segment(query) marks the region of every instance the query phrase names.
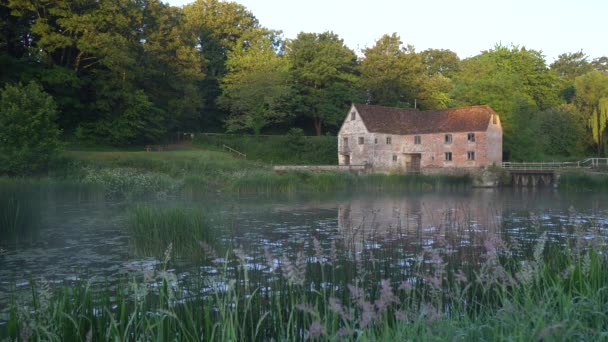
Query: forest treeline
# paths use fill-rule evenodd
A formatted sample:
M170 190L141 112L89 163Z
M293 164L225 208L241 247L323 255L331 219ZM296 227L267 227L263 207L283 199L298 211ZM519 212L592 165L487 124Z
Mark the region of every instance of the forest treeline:
M36 102L47 110L31 110L34 116L47 112L55 119L63 139L97 144L130 145L158 142L178 131L240 132L258 134L262 132L284 133L293 128L303 129L311 134L335 134L351 102L432 109L482 104L491 105L501 116L504 127L505 158L511 160L533 160L606 154L608 111L608 57L591 59L582 52L565 52L549 65L540 51L514 45L497 45L473 57L461 59L451 50L431 49L419 52L395 33L382 36L359 56L334 32L301 33L294 39L283 39L280 32L263 27L253 14L239 3L214 0L198 0L181 8L167 5L158 0L2 0L0 4L0 84L3 90L0 120L18 116L14 103L30 97L41 98Z

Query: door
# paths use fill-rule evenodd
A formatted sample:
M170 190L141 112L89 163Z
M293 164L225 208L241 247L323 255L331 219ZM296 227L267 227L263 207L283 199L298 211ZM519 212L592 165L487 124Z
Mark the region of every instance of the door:
M406 172L411 173L419 173L420 171L421 158L421 154L410 154L409 157L409 162L406 162Z

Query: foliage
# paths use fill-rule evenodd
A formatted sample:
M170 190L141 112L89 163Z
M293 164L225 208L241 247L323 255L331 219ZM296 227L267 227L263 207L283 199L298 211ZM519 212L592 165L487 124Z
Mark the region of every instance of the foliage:
M591 129L593 139L597 147L597 153L599 157L602 154L606 131L606 127L608 124L608 100L608 74L597 71L593 71L575 79L576 93L575 103L581 112L587 115L589 126Z
M272 41L266 38L251 42L251 46L244 50L237 50L229 52L227 64L229 73L221 81L222 94L218 99L219 104L227 109L232 114L226 122L228 131L236 131L250 128L256 135L260 134L261 129L270 123L281 121L286 116L284 103L289 93L288 76L288 66L286 58L278 55L274 49Z
M385 35L380 38L373 47L362 50L365 56L361 64L361 86L368 95L370 103L387 106L406 107L414 107L414 102L420 89L425 70L422 56L416 53L413 46L404 47L398 35L394 32L391 36Z
M83 138L99 142L101 137L114 144L144 140L158 139L158 126L148 124L161 121L164 129L174 130L196 121L202 106L196 90L203 75L201 68L203 59L196 53L194 35L184 30L182 10L164 4L158 0L139 2L125 0L113 1L95 1L87 0L76 3L65 1L34 3L28 1L14 0L7 5L12 15L26 19L21 45L32 54L15 55L16 62L26 66L21 78L38 80L58 102L60 127L72 134L79 126L90 129L79 130ZM105 135L111 126L117 126L117 137ZM100 128L103 135L96 134Z
M165 251L171 244L173 253L176 257L201 258L203 254L199 243L212 244L213 237L206 214L200 211L177 208L167 208L147 206L139 206L130 210L128 214L128 228L130 239L130 243L136 255L142 257L152 256L161 259Z
M344 45L344 41L332 32L326 32L319 34L302 32L293 40L286 43L286 56L290 63L290 69L293 82L293 101L292 106L295 114L311 118L314 124L316 135L321 135L323 125L335 126L339 124L351 104L357 97L355 84L357 80L356 70L357 66L355 53Z
M556 86L557 78L555 73L548 69L540 52L516 46L507 47L498 45L492 50L482 52L480 55L464 60L461 65L461 70L456 76L453 95L459 105L467 105L488 104L500 114L504 132L504 143L503 148L506 159L523 160L527 158L538 157L538 151L529 151L528 148L536 146L532 142L538 126L537 114L539 110L543 110L554 107L560 103L558 95L560 89Z
M428 76L441 75L448 78L452 78L460 69L460 59L455 52L445 49L428 49L420 53L423 55L423 62L427 70Z
M542 152L545 156L552 157L584 157L589 147L590 143L586 138L586 120L576 108L572 105L563 105L552 109L549 109L539 113L539 134L542 139Z
M184 25L186 32L194 35L195 43L191 46L197 50L196 56L206 61L201 69L207 77L199 84L200 88L198 96L204 101L205 109L200 115L200 124L218 127L224 126L224 121L226 117L226 113L216 106L218 98L221 94L220 83L229 70L227 63L229 53L241 53L247 46L249 42L255 42L265 38L275 39L276 33L263 27L251 12L242 5L232 1L204 0L196 0L184 6L183 13L185 20Z
M36 197L32 195L32 190L18 186L22 184L17 183L13 185L3 180L0 186L2 194L0 197L0 249L8 244L30 241L37 235L39 228L39 223L41 218L39 206L35 203Z
M558 76L566 79L573 82L576 77L581 76L592 70L591 64L588 60L588 56L581 51L573 53L565 53L558 56L557 60L553 62L549 67L556 72Z
M56 108L52 97L45 93L39 85L34 82L24 85L7 85L1 90L0 97L0 173L15 175L23 175L45 171L53 159L57 157L60 147L59 137L60 133L55 122L56 116Z

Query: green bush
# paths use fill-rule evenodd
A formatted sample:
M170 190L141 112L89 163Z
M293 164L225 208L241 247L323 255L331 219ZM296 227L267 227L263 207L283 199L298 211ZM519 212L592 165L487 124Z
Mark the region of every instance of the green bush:
M38 173L46 170L53 159L57 157L60 147L60 131L55 123L56 117L56 108L53 98L42 90L40 85L31 81L28 85L8 85L2 90L0 96L0 173L12 175L20 175Z

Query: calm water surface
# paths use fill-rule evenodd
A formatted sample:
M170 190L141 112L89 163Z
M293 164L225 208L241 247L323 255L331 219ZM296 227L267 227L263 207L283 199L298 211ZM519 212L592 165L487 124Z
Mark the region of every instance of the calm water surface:
M608 235L608 198L605 194L569 193L555 191L479 189L465 192L384 194L376 193L341 195L313 198L276 198L246 197L226 199L216 198L195 201L169 200L144 203L158 207L183 206L207 212L222 245L240 249L250 261L249 268L269 267L260 260L269 255L293 258L300 252L311 249L315 238L328 253L335 244L350 250L354 256L365 250L387 258L386 251L390 249L395 271L426 250L441 247L444 252L455 251L473 263L485 241L497 238L507 243L515 255L524 255L530 251L539 235L546 231L550 242L564 244L571 240L603 242ZM135 276L142 271L158 268L161 262L152 256L134 254L126 225L127 211L142 202L114 202L102 199L84 200L71 196L55 196L40 203L40 230L36 237L18 243L0 240L0 311L6 309L10 293L27 292L31 278L51 284L73 283L82 279L103 282L122 276ZM171 263L172 270L182 280L195 273L213 273L213 268L199 260L182 258Z

